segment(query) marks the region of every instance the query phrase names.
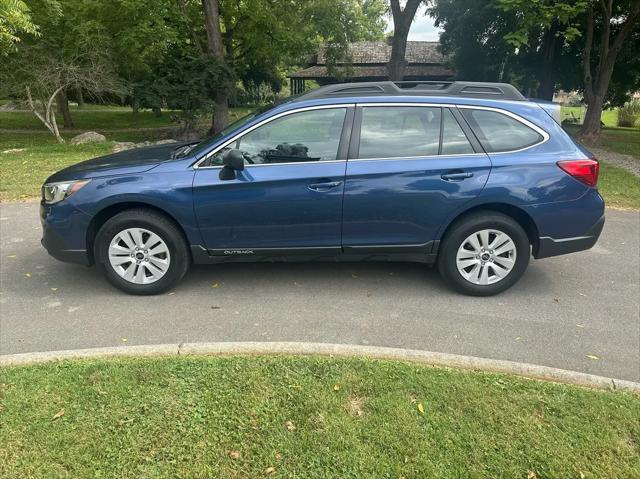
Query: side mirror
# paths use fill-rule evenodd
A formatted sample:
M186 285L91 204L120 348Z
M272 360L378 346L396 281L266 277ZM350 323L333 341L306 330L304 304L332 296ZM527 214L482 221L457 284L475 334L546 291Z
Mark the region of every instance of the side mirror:
M236 178L236 171L244 171L244 157L241 151L236 149L230 149L224 154L222 159L224 165L218 177L222 180L230 180Z

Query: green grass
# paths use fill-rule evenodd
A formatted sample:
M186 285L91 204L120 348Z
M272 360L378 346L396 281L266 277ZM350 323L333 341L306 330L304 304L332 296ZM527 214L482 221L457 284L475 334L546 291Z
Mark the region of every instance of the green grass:
M52 136L44 133L40 134L8 134L0 133L0 201L13 200L39 196L39 191L44 180L53 173L65 167L90 158L110 153L112 148L113 142L93 143L81 145L58 144ZM26 151L7 153L2 152L11 149L22 149ZM125 140L131 137L127 134L123 134L119 139Z
M0 129L0 201L25 199L39 196L39 191L44 180L53 173L65 167L93 157L111 153L113 141L131 141L138 142L166 138L170 131L158 129L119 131L110 131L95 127L98 123L89 123L87 129L96 129L106 135L108 141L103 143L93 143L82 145L58 144L52 135L45 130L40 133L23 132L17 133L3 133ZM118 111L86 112L93 114L90 118L103 124L110 124L119 129L132 124L133 112L122 109ZM250 112L249 108L233 108L230 113L230 122ZM0 112L0 125L2 116L22 116L22 112ZM68 140L78 132L63 132L63 137ZM24 151L1 153L11 149L25 149ZM118 123L117 119L127 118L123 123ZM17 120L13 124L20 124ZM22 127L29 129L29 125Z
M640 398L629 393L590 390L491 374L432 368L400 362L304 357L193 358L137 359L70 361L0 370L0 445L0 476L7 479L36 477L201 478L407 478L526 478L531 471L539 478L640 478Z
M640 209L640 177L636 176L621 168L612 165L601 161L598 188L605 201L607 206L611 207Z
M596 143L592 146L623 154L631 155L640 159L640 129L634 128L608 127L602 128L600 137ZM579 125L566 125L563 127L570 135L575 136L579 129Z
M112 107L97 105L86 105L83 109L71 108L71 113L74 124L73 131L88 130L95 130L99 132L103 130L124 129L157 128L171 126L176 126L176 122L171 118L179 116L177 111L165 110L160 117L156 117L152 111L140 111L134 114L130 108L122 107ZM0 113L0 129L7 129L14 130L18 129L47 131L45 126L30 111L9 111ZM231 108L230 121L234 121L238 116L247 114L250 110L249 108ZM57 113L56 118L60 127L63 123L62 116ZM211 120L207 117L202 117L202 123L206 124Z
M130 109L76 110L71 112L74 123L74 130L94 130L140 128L154 128L174 125L171 119L173 113L169 111L163 112L162 116L156 117L151 111L141 111L134 115ZM12 111L10 112L0 112L0 128L9 129L22 129L45 130L44 125L29 111ZM57 113L56 118L59 125L63 123L61 115Z
M581 121L585 117L586 108L578 106L567 106L561 105L561 119L564 120L570 118L572 114ZM618 112L617 109L610 109L608 110L604 110L602 113L601 119L605 126L613 127L617 127Z

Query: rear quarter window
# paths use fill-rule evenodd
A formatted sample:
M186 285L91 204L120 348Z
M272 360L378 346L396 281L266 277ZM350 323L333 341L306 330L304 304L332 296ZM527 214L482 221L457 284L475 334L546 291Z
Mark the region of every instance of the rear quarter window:
M460 110L481 143L486 152L505 152L523 149L534 145L543 141L544 137L539 133L530 127L519 121L505 114L490 110L468 109L465 108Z

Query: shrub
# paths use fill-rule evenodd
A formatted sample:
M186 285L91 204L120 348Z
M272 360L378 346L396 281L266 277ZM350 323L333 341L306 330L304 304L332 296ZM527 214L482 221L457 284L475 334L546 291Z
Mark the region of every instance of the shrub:
M632 101L627 103L619 109L618 114L618 126L623 127L634 127L640 117L640 101Z

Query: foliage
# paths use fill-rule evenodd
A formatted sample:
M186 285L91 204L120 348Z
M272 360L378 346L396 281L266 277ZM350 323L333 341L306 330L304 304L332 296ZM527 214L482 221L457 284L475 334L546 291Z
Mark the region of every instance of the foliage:
M531 32L537 31L537 27L542 26L549 29L555 24L561 26L555 34L563 36L565 41L570 42L577 40L582 34L578 16L585 12L592 0L572 0L568 1L548 0L497 0L497 7L505 12L517 12L516 17L517 21L516 28L504 36L505 41L518 48L528 43Z
M586 7L598 4L592 0L563 1L536 0L437 0L429 10L438 25L444 30L440 38L443 50L450 55L450 60L459 77L467 80L490 81L506 81L515 84L529 96L537 96L537 91L545 78L556 88L584 91L585 87L582 64L587 24ZM629 93L640 88L640 57L637 53L640 42L640 24L636 24L628 39L622 44L605 98L605 107L620 106L629 100ZM595 67L600 61L599 46L602 38L604 26L601 18L597 16L594 28L594 46L590 61ZM617 2L615 12L619 19L625 19L625 8L630 8L631 0ZM549 47L549 56L545 55L545 44ZM612 32L619 27L613 22Z
M22 477L117 477L122 478L207 477L394 478L577 477L637 478L640 401L632 393L593 390L490 373L454 370L390 361L317 357L184 357L67 361L3 369L0 393L3 421L0 431L0 475L7 479Z
M0 56L6 56L10 51L14 51L17 43L21 41L20 35L28 34L36 36L39 35L38 26L32 21L30 7L22 0L0 0ZM51 1L52 7L56 8L57 2Z
M633 101L626 104L618 110L618 126L623 127L634 127L640 118L640 101Z
M443 29L440 38L441 47L450 57L459 78L467 80L484 81L511 81L518 84L517 79L512 73L512 63L515 56L514 48L505 41L505 36L514 30L515 16L501 10L494 1L476 0L438 0L428 11L434 17L436 26Z
M294 2L275 2L264 0L249 0L243 3L232 0L221 0L221 11L226 60L248 90L253 85L268 84L275 92L279 91L284 80L284 72L305 62L308 55L315 53L322 42L328 45L327 56L330 65L347 60L347 46L350 41L381 39L385 28L384 15L386 5L384 0L301 0Z
M165 61L154 68L148 78L138 83L134 95L140 100L141 106L156 109L167 107L174 110L180 110L180 116L184 124L185 133L190 133L193 129L196 119L205 111L210 111L216 91L220 89L228 89L232 81L233 75L227 67L209 56L183 49L171 49L168 53Z

